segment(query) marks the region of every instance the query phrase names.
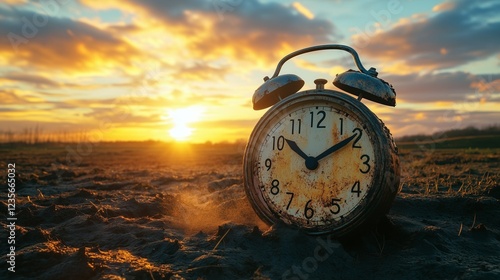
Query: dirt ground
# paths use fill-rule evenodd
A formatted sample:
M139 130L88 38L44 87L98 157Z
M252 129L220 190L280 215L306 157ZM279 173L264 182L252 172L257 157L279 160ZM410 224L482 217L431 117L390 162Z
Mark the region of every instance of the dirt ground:
M265 225L258 219L246 199L242 181L242 160L244 147L240 145L170 145L153 142L141 143L94 143L24 146L4 144L0 146L0 182L7 182L8 163L15 164L16 183L15 232L15 272L8 271L10 246L8 242L9 230L7 190L1 193L0 222L3 228L1 240L2 267L0 277L51 279L343 279L480 279L500 279L500 151L492 149L444 150L401 150L402 187L387 216L378 227L349 242L340 242L328 236L309 236L299 231Z

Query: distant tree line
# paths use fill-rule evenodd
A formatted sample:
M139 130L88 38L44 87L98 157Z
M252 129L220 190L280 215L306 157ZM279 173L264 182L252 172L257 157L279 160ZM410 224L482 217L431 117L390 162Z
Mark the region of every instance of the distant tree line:
M28 144L51 143L78 143L88 141L88 135L86 131L70 132L66 131L52 132L45 132L37 124L35 127L25 128L23 130L15 132L11 130L0 130L0 143L21 143ZM491 125L483 128L478 128L471 126L465 128L448 130L428 135L422 134L413 135L400 137L395 140L398 142L414 142L433 141L437 139L454 138L461 137L490 135L493 136L500 136L500 125ZM244 145L245 141L240 139L234 143Z
M493 136L500 136L500 126L495 124L482 128L478 128L471 126L466 127L461 129L453 129L435 133L430 135L419 134L415 135L405 136L395 139L399 142L413 142L417 141L421 142L447 138L467 137L474 136L484 136L488 135Z
M15 132L11 130L0 130L0 143L21 143L28 144L51 143L59 143L78 142L82 142L87 141L88 136L86 132L82 131L74 132L63 131L55 132L44 132L42 128L38 124L34 127L24 128L23 130Z

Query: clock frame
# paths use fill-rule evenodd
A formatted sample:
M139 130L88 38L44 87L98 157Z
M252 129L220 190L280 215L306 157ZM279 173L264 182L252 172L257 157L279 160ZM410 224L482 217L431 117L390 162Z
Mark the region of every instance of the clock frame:
M269 224L282 224L301 229L311 234L329 233L341 237L360 231L376 223L389 209L399 189L400 177L398 150L389 131L382 121L360 101L365 99L389 106L396 106L396 93L392 85L379 78L375 68L366 69L362 64L356 51L347 45L328 44L309 47L288 54L279 61L272 77L264 77L264 82L255 92L252 98L254 110L271 107L258 122L251 134L245 151L243 169L245 191L252 206L261 219ZM359 98L354 98L344 93L323 88L327 80L315 79L316 89L299 92L305 82L295 74L278 74L286 61L298 55L320 50L342 50L351 54L359 71L349 70L336 76L332 83L338 88Z

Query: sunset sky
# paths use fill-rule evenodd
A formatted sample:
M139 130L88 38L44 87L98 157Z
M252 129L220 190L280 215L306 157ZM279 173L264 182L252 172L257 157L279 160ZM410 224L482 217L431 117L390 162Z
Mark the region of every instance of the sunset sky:
M367 101L363 102L384 121L395 137L420 133L429 133L472 125L479 127L500 123L500 1L461 1L371 0L349 1L185 0L181 1L125 0L119 1L63 0L31 1L9 0L0 5L0 133L10 132L19 133L35 126L45 135L83 133L96 141L135 140L233 141L248 138L252 129L265 110L253 111L251 101L253 93L263 82L262 77L272 75L278 61L289 52L314 45L334 43L349 45L357 50L365 67L376 67L380 77L393 85L397 94L397 106L393 108ZM281 72L297 74L307 82L302 90L312 89L316 78L328 78L327 88L335 89L331 82L336 74L355 67L349 54L342 51L323 51L299 56L287 62Z

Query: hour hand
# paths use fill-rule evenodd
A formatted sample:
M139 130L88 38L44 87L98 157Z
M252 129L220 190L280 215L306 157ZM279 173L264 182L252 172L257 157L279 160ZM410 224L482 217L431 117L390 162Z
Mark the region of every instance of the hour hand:
M290 148L305 160L305 165L309 170L313 170L317 168L318 166L318 160L311 156L307 156L298 146L294 141L287 139L285 139Z
M293 141L285 138L285 139L287 143L294 152L295 152L305 160L309 157L300 149L296 143L296 142Z

